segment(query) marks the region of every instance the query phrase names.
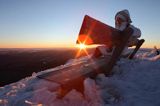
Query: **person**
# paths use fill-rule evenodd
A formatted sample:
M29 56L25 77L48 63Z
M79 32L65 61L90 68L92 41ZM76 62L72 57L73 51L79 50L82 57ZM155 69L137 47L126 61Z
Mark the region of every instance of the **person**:
M141 37L141 33L140 29L135 27L136 26L131 25L132 21L130 17L129 11L125 9L126 10L122 10L118 12L117 13L115 16L115 28L121 31L123 31L127 28L130 27L133 31L133 32L130 38L129 39L128 43L122 53L123 55L127 55L129 51L128 52L128 47L136 46L138 44L139 40L138 38Z
M115 18L115 28L121 31L125 31L124 30L129 27L133 30L133 32L131 36L129 39L128 43L124 49L122 53L122 55L125 55L129 54L128 47L136 46L138 44L139 40L138 38L141 36L141 32L140 29L135 27L136 26L131 25L132 21L130 17L129 11L127 9L123 9L125 10L122 10L116 13ZM110 55L112 54L114 49L113 48L115 47L109 48L108 48L105 46L98 46L95 51L93 55L91 56L94 57L99 57L103 55L103 56L106 55Z

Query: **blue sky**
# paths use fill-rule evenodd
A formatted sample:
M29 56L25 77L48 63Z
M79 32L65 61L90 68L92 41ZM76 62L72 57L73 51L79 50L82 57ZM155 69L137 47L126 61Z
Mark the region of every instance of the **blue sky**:
M7 48L17 48L34 47L32 48L39 47L62 47L71 46L75 45L76 39L79 32L84 15L87 14L99 20L112 26L114 26L114 17L117 11L124 9L129 9L130 13L133 24L134 25L140 28L142 32L142 36L146 41L143 47L152 47L155 45L160 48L160 32L159 28L160 24L160 12L159 14L160 6L159 8L160 0L0 0L0 48L4 47Z

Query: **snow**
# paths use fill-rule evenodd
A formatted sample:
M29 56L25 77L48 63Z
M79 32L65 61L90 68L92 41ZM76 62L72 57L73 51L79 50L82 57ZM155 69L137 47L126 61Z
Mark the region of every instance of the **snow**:
M103 74L99 74L95 80L88 78L84 79L84 94L80 93L74 89L65 95L62 99L58 98L58 90L57 90L60 86L59 84L36 78L37 75L58 69L64 68L74 64L78 64L87 60L88 57L83 57L79 59L74 59L70 60L64 65L37 73L33 73L31 77L28 77L19 81L5 86L0 88L0 106L160 106L160 100L159 102L160 94L160 55L156 55L155 49L151 50L140 50L137 54L135 60L121 59L113 69L113 75L108 77Z

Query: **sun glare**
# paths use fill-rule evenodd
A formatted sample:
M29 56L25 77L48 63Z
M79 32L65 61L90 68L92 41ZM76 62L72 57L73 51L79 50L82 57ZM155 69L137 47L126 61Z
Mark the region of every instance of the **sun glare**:
M86 48L87 48L87 45L83 44L85 43L81 43L77 45L77 49L78 47L79 49L75 57L77 58L78 57L82 54L84 54L84 53L88 56L89 55Z
M86 45L84 44L80 44L77 46L81 49L85 49L86 47Z

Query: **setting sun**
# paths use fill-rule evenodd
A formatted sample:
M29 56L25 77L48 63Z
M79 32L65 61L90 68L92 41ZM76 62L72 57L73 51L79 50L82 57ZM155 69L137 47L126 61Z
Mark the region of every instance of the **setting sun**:
M86 47L86 45L82 43L76 46L81 49L85 49Z

